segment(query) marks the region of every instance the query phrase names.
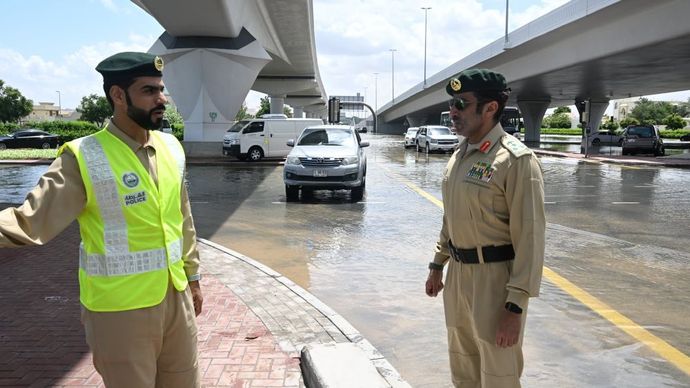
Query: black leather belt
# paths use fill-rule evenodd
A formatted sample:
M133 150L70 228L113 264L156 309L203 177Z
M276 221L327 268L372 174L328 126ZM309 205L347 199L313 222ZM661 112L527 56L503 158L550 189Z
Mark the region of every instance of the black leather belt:
M484 263L499 262L513 260L515 256L513 246L509 243L508 245L494 246L489 246L481 247ZM480 263L479 259L478 250L477 248L473 249L465 249L455 248L449 240L448 244L451 257L455 260L467 264L476 264Z

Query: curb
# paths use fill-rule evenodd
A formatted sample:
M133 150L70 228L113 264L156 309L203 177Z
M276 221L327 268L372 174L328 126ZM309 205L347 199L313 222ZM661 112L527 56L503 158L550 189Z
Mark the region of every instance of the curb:
M581 154L575 154L563 152L535 149L531 149L535 154L556 157L578 159L586 162L603 163L607 163L623 165L643 165L659 167L690 168L690 158L673 158L658 160L633 159L629 158L617 158L601 156L595 156L591 155L587 157Z
M279 273L251 258L231 249L205 239L197 238L197 242L218 250L239 260L253 267L267 276L276 280L310 305L327 319L346 337L348 341L359 349L364 357L375 367L379 374L391 388L412 388L400 375L397 371L371 343L362 336L360 332L351 325L347 320L309 292ZM321 363L302 363L304 375L324 376L328 373L320 369ZM299 351L304 352L305 347Z

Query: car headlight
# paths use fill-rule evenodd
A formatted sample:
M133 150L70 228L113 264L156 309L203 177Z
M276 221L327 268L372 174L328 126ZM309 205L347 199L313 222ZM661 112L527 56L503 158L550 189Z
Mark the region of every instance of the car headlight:
M286 160L286 164L293 165L300 165L301 163L299 157L295 156L288 156Z
M343 165L346 165L357 164L359 159L358 158L357 156L352 156L350 157L345 157L343 160Z

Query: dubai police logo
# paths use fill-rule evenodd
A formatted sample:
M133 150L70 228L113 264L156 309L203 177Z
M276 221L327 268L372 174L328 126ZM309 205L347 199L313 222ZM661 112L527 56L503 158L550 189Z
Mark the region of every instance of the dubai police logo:
M154 64L155 68L159 71L162 71L164 67L164 63L162 58L158 56L156 56L154 60Z
M139 183L139 177L134 173L129 172L131 173L125 173L122 178L123 183L127 186L127 187L132 188L136 187Z
M461 82L456 78L454 78L450 80L450 85L452 90L456 92L460 91L462 86Z

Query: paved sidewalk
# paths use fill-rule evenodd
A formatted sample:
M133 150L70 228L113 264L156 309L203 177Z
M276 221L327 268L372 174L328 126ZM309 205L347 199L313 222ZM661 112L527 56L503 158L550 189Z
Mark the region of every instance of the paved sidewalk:
M202 239L199 244L202 260L204 311L198 318L200 363L203 387L303 387L299 358L301 347L309 343L353 342L365 350L382 375L395 387L409 387L386 360L345 320L311 295L284 277L244 256ZM81 324L77 277L78 228L76 222L46 246L17 249L0 249L0 263L4 274L0 291L0 387L103 387L102 380L93 367Z

